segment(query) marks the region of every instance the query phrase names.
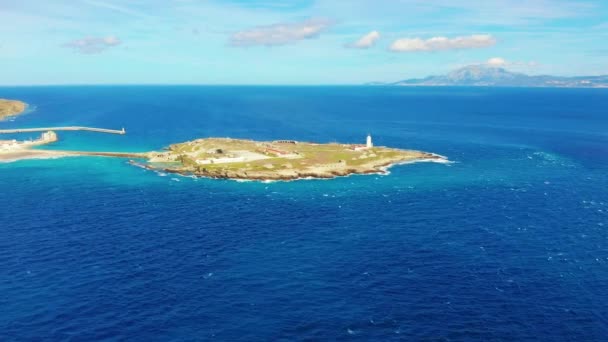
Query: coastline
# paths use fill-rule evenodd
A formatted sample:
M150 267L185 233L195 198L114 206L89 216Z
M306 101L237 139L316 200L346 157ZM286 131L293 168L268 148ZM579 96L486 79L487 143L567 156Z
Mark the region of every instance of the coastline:
M401 152L401 154L384 157L357 165L348 165L344 163L337 163L326 165L311 165L302 169L295 168L274 170L270 169L258 170L250 170L223 168L215 169L199 168L193 169L178 163L165 165L150 161L160 152L151 152L137 153L78 151L60 150L41 150L25 146L13 149L0 150L0 163L9 163L23 160L40 159L54 159L68 157L99 157L128 158L131 165L157 172L197 178L222 179L241 181L254 181L263 182L309 180L313 179L326 180L354 175L390 175L389 169L394 166L424 162L451 163L447 157L433 153L418 151L391 149L380 147L389 153ZM52 140L30 143L33 146L40 145L57 140L53 132Z
M381 146L373 146L371 134L367 136L365 144L318 143L289 140L260 141L226 138L204 138L171 145L160 152L156 151L141 153L77 151L59 150L38 150L33 147L54 143L58 140L55 130L88 131L125 135L127 131L88 127L70 126L68 127L53 127L0 130L0 133L44 132L39 139L26 141L8 140L0 141L0 163L9 163L23 160L40 159L51 159L82 156L129 158L131 165L154 171L190 177L216 179L227 179L239 181L258 181L263 182L303 180L308 179L331 179L353 175L389 174L388 169L396 165L424 162L449 162L445 156L422 151L397 149ZM22 101L2 100L4 113L24 112L26 107ZM145 159L138 163L137 159Z
M446 157L438 154L429 153L433 158L417 158L408 160L388 162L376 165L371 168L363 170L352 168L344 170L321 173L313 172L301 172L291 175L282 175L276 174L271 177L248 175L241 173L231 173L207 174L175 169L165 168L160 169L149 165L131 160L128 162L132 165L143 169L160 173L172 174L184 177L213 179L224 180L231 180L239 182L260 182L264 183L277 182L286 182L302 180L328 180L345 177L360 175L386 175L390 174L389 169L395 166L428 162L444 164L449 164L454 163Z

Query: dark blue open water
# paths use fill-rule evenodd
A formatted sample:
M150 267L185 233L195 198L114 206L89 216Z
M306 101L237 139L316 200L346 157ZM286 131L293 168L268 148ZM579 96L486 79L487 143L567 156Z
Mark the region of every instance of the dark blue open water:
M125 151L145 151L198 137L219 136L260 139L361 142L369 131L377 144L427 150L448 156L455 164L447 165L425 163L395 167L389 176L358 176L326 181L305 181L269 184L166 177L128 165L125 160L92 158L26 161L0 165L0 340L228 340L257 341L280 340L570 340L595 341L608 339L608 94L607 90L318 87L39 87L35 88L0 88L0 97L23 99L35 109L12 122L0 123L3 128L60 125L85 125L128 129L126 137L62 131L56 148Z

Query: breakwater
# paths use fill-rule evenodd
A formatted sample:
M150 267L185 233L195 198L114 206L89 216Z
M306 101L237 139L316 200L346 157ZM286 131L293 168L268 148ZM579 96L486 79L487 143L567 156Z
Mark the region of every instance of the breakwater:
M33 132L56 131L88 131L101 133L116 134L122 135L126 134L125 128L118 130L99 128L90 127L74 126L67 126L63 127L56 127L34 128L28 128L10 129L0 130L0 134L26 133Z

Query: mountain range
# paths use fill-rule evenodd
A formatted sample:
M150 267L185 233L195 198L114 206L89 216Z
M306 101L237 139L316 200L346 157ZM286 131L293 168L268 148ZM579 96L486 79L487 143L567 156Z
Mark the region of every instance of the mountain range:
M567 77L544 75L529 75L521 73L511 72L501 67L491 66L490 65L472 65L461 68L451 72L446 75L436 76L431 76L419 79L411 79L403 80L391 83L379 83L381 82L367 83L371 85L419 86L478 86L521 87L561 87L608 88L608 75L596 76L581 76Z

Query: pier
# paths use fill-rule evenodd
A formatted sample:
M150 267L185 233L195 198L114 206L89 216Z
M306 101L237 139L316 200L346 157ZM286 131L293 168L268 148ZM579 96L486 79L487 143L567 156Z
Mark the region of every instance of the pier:
M58 131L88 131L101 133L116 134L122 135L126 134L125 129L117 130L98 128L91 127L71 126L64 127L57 127L35 128L30 128L10 129L0 130L0 134L24 133L35 132Z

